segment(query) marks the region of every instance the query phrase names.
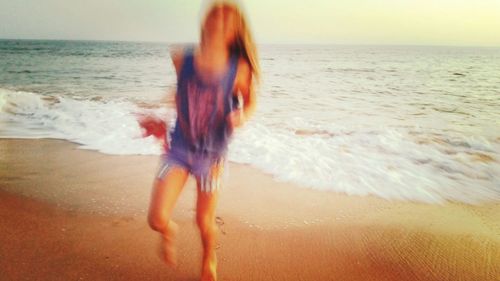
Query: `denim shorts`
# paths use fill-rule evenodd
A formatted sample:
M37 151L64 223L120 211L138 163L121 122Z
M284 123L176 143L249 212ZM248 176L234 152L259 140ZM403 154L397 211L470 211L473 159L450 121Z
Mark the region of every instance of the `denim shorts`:
M166 175L172 167L179 167L185 169L194 176L200 185L201 191L206 192L213 192L220 189L223 176L225 175L226 158L225 156L213 157L198 155L186 150L174 149L162 154L160 165L155 179L163 180Z

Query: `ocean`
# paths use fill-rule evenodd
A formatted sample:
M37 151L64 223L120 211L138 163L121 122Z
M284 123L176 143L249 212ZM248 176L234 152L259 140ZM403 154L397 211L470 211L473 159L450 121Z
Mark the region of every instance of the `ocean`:
M277 45L263 45L258 47L263 78L258 88L257 111L245 127L237 131L230 146L229 161L251 165L273 175L277 180L292 182L304 187L353 195L373 195L388 199L436 203L448 201L471 203L500 200L500 48L423 46ZM107 154L130 155L161 155L161 146L153 137L143 138L136 116L143 114L155 115L173 126L175 115L173 104L165 98L175 90L176 77L169 55L169 43L79 41L0 40L0 138L55 138L78 143L80 148L94 150Z

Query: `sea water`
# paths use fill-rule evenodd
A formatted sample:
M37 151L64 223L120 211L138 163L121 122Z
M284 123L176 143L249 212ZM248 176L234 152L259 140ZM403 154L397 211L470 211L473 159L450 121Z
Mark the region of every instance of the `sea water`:
M406 46L287 45L261 45L259 49L262 76L257 95L257 109L252 119L236 133L230 147L229 160L249 164L273 175L277 179L316 189L356 195L373 195L385 198L429 202L455 201L473 203L500 199L500 48ZM143 138L137 119L141 114L154 115L165 120L172 128L175 112L171 99L177 78L169 56L170 45L165 43L65 41L0 40L0 138L50 138L65 139L79 144L80 148L96 150L103 153L126 155L133 154L160 155L161 146L153 137Z

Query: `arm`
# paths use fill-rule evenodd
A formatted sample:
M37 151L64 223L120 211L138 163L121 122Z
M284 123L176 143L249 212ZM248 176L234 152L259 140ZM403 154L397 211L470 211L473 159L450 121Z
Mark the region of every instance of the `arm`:
M184 51L182 47L178 46L173 46L170 51L170 55L176 71L177 77L179 77L183 62Z
M183 48L180 46L172 46L170 50L170 56L176 72L177 77L179 77L181 69L182 69L183 62L184 52ZM174 88L168 92L163 100L165 102L169 105L175 105L175 103L176 89Z
M246 60L240 58L235 84L236 91L234 92L236 96L241 96L243 103L243 108L236 110L231 114L230 118L232 119L231 122L234 127L239 127L254 114L255 109L256 105L256 94L253 87L253 75L251 69Z
M168 149L168 143L165 142L168 129L165 120L162 120L155 116L138 115L138 121L140 126L143 130L143 137L147 137L152 135L163 143L164 150L167 151ZM183 52L182 48L178 47L173 47L170 52L171 57L178 77L179 76L183 61ZM175 100L176 92L175 88L171 90L166 94L162 101L170 105L175 105Z

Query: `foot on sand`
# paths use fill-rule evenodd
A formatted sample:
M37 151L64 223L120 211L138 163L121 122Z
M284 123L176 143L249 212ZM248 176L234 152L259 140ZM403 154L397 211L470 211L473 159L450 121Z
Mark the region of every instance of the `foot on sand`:
M216 281L217 279L216 271L217 265L217 258L215 252L211 256L211 257L204 259L203 264L202 270L201 281Z

